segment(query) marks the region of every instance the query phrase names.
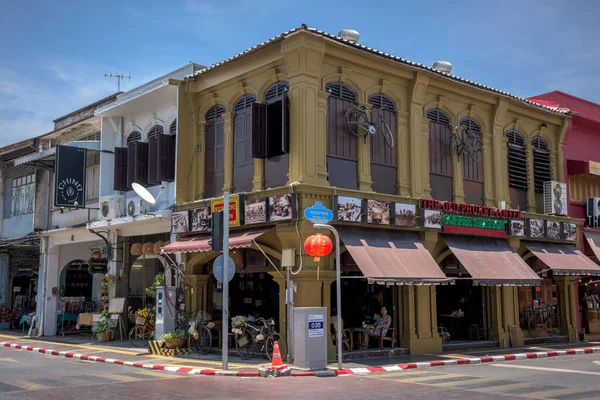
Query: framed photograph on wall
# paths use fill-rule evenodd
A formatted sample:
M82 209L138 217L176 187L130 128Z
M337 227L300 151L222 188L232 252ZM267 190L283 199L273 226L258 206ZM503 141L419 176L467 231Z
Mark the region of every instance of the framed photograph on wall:
M377 224L384 225L390 225L390 202L370 199L367 202L367 223Z
M524 237L525 235L525 224L523 220L510 220L509 223L509 233L508 231L509 236Z
M395 226L416 227L416 205L412 204L394 203L394 217L393 222Z
M577 235L577 225L575 224L569 223L565 223L564 226L563 232L563 236L564 240L571 241L576 241Z
M267 222L268 210L268 203L266 198L255 198L257 199L245 200L245 225L247 225Z
M359 223L363 222L363 214L362 199L353 197L339 196L334 197L334 219L338 221L351 222L355 222Z
M295 194L288 193L269 197L269 221L280 221L291 220L296 218L296 213Z
M181 233L185 233L190 231L189 226L190 226L189 221L189 211L181 211L173 212L171 216L171 233L177 234Z
M441 210L437 210L423 209L422 211L422 215L423 227L426 228L437 229L441 229L441 224L442 214Z
M551 240L561 240L563 235L562 236L562 232L563 228L562 227L563 223L560 222L547 220L546 223L546 230L547 238Z
M545 221L536 219L527 219L526 222L526 236L530 238L546 238L545 225Z
M202 207L190 211L191 228L190 231L193 232L207 232L209 227L210 207Z

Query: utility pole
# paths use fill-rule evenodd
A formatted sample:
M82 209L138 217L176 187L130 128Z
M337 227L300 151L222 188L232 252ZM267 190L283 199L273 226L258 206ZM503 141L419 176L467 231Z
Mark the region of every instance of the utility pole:
M111 73L109 74L105 73L104 76L107 77L112 77L117 79L118 85L118 92L122 91L120 89L121 81L124 79L131 79L131 77L130 75L126 76L123 74L115 74Z

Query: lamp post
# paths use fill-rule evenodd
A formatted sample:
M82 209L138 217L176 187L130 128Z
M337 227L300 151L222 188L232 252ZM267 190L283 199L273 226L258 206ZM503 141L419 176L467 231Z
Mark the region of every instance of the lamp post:
M333 226L326 224L320 224L316 223L312 225L316 229L327 229L331 231L334 235L335 239L336 261L336 296L337 316L338 326L336 334L337 336L336 340L337 344L338 362L338 369L342 369L342 341L341 318L341 280L340 257L340 245L339 236L337 230Z
M229 291L229 229L229 192L224 192L223 223L223 287L222 294L223 292L222 311L222 370L228 370L228 335L229 305L228 301Z

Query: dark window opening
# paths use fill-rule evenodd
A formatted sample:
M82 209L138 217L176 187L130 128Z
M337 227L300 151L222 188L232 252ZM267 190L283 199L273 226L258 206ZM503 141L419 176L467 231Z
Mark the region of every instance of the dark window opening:
M452 132L450 124L450 118L442 111L438 109L433 109L428 111L426 115L430 119L429 126L429 166L431 195L433 199L448 201L453 201L453 186L452 181L453 177L452 160L450 153L450 147Z
M279 82L272 85L265 94L265 104L253 104L253 115L253 153L262 156L256 158L265 158L264 165L264 189L273 188L283 186L287 183L289 166L289 99L287 82ZM262 113L260 116L256 115L256 111ZM259 118L256 122L254 117Z
M379 134L370 136L371 171L372 189L378 193L397 194L397 147L388 147L383 136ZM392 136L396 137L397 133L397 128L395 110L396 110L395 103L385 95L379 94L374 94L369 97L369 103L373 106L371 110L371 118L377 125L378 130L384 129L384 124L390 128Z
M226 110L224 106L218 105L213 107L205 114L205 176L204 197L207 198L217 197L221 194L224 182L224 122L222 115Z
M327 156L328 180L331 186L352 189L358 189L357 144L357 137L351 133L346 123L345 118L347 112L357 101L357 95L345 84L338 82L327 84L325 90L331 94L327 100Z
M164 134L164 130L162 126L158 125L154 125L150 130L147 135L147 137L148 139L157 137L162 134Z

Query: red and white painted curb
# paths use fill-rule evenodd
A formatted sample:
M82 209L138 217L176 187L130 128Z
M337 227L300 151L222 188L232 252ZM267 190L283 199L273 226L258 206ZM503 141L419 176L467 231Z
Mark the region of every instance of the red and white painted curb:
M351 368L336 370L337 375L364 374L390 372L414 369L418 369L456 365L480 364L507 361L543 358L572 355L588 354L600 352L600 347L591 347L587 348L582 348L563 350L523 353L494 356L487 356L434 361L392 365L357 368Z
M495 356L487 356L413 363L353 368L326 371L330 377L332 371L338 376L343 375L380 373L445 366L489 363L496 362L553 357L571 355L591 354L600 352L600 347L590 347L565 350L511 354ZM259 377L259 371L230 371L158 365L139 362L127 361L81 354L70 351L61 351L6 342L0 342L0 346L55 356L82 360L86 361L120 365L171 372L188 375L205 375L251 377ZM291 377L314 376L326 376L320 372L306 371L291 371Z

